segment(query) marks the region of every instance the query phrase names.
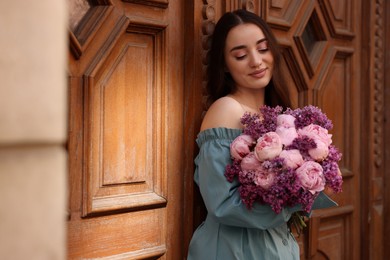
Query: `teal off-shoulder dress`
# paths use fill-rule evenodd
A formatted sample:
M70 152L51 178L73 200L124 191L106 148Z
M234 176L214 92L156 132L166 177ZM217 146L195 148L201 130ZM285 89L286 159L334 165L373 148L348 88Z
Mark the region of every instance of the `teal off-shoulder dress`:
M288 229L287 222L293 213L300 210L300 206L289 208L284 208L281 213L277 214L267 205L262 205L255 203L252 209L248 210L241 200L238 190L239 185L238 181L228 182L224 175L226 165L231 163L230 154L230 143L243 131L239 129L213 128L200 132L196 141L200 149L199 153L195 160L195 170L194 179L199 188L208 212L206 220L199 226L193 235L189 248L187 260L277 260L299 259L299 247L294 237ZM313 209L330 207L337 205L322 192L313 205Z

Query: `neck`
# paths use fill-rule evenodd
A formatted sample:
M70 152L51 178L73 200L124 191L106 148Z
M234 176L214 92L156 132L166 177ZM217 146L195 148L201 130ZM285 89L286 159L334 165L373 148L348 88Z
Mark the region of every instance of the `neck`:
M230 95L234 98L245 107L246 107L246 109L258 112L260 107L264 105L265 97L265 90L263 87L262 89L258 89L254 90L251 89L247 90L238 90L234 93Z

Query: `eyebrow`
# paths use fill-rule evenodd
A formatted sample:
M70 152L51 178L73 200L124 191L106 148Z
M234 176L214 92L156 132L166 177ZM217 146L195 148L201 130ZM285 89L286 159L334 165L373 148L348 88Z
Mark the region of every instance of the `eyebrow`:
M246 48L246 45L239 45L234 47L229 51L231 52L239 49L243 49ZM259 40L256 42L256 45L262 42L267 41L267 38L263 38Z

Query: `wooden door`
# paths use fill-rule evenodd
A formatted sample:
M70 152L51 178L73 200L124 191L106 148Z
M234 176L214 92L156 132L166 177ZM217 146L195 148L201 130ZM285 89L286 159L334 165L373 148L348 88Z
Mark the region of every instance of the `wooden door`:
M362 90L360 79L361 59L361 4L359 0L312 0L308 1L292 0L288 1L274 0L225 0L208 1L194 1L194 15L190 17L194 22L193 35L187 36L194 40L189 51L193 53L192 60L196 64L203 64L193 72L193 90L188 92L186 96L194 109L189 111L196 120L187 123L191 139L195 138L205 106L199 105L204 98L206 58L209 45L209 37L212 33L215 23L224 12L241 8L249 10L262 16L272 28L278 41L283 46L284 67L289 83L290 96L295 107L312 104L320 107L335 124L332 131L334 143L344 155L340 165L344 180L343 193L332 197L339 203L339 207L314 211L309 223L309 227L299 239L301 251L301 259L360 259L360 244L361 236L360 227L361 213L360 209L361 195L359 187L362 174L361 165L362 160L360 151L362 138L360 129L362 108L360 103ZM188 181L186 189L195 191L192 199L194 228L204 219L204 209L196 187ZM194 169L189 159L186 164L189 174ZM197 155L195 147L192 156ZM191 238L189 233L187 239Z
M360 203L361 195L359 191L360 179L362 173L360 169L360 123L361 108L359 100L361 99L360 70L361 59L360 54L360 8L359 1L344 0L338 1L319 0L317 1L269 1L263 12L267 20L273 27L279 41L284 46L285 60L291 80L290 88L295 105L300 106L311 104L319 106L333 122L334 126L332 131L334 144L339 148L343 155L340 165L344 180L342 193L333 197L340 205L335 208L315 211L309 221L309 228L304 236L300 238L301 259L359 259L360 252L355 248L360 248Z
M183 162L183 58L182 1L154 0L88 0L83 1L71 0L69 4L70 11L69 92L69 188L68 259L178 259L182 258Z

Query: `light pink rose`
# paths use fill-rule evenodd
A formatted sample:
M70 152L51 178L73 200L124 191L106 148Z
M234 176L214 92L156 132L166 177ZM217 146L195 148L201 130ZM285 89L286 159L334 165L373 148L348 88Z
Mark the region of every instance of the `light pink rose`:
M304 160L299 150L295 149L291 149L293 150L283 150L279 156L279 157L284 159L284 162L286 166L291 168L294 169L298 168L300 166L304 163Z
M241 162L241 169L244 170L255 170L259 168L261 168L261 162L258 160L253 152L251 152L243 158Z
M242 158L248 154L249 154L251 146L253 146L255 142L255 139L248 135L240 135L231 143L230 147L230 151L231 155L233 158L241 160Z
M255 147L255 154L258 160L262 162L263 161L275 158L276 157L281 153L283 145L279 136L276 132L268 132L259 138Z
M304 163L296 170L297 180L303 188L308 190L313 194L320 191L324 190L325 184L325 179L322 166L318 163L313 161L307 161Z
M293 140L298 137L298 134L295 128L296 127L288 127L288 128L281 126L280 126L276 128L276 132L279 136L283 145L287 146L292 144Z
M325 159L328 155L329 153L329 149L327 145L323 142L315 139L316 140L314 140L317 146L315 147L317 148L310 149L308 152L311 157L315 160L317 161L321 161Z
M288 128L292 127L295 128L295 117L291 115L282 114L277 116L277 127L283 127Z
M271 187L274 182L275 176L276 175L272 172L268 172L264 170L260 169L256 171L255 172L254 179L254 183L258 186L259 186L267 190L268 189Z
M321 141L328 146L332 143L332 138L331 140L332 135L330 134L328 134L328 130L318 125L312 124L309 125L297 131L300 136L307 136L312 139L315 140L319 140Z

